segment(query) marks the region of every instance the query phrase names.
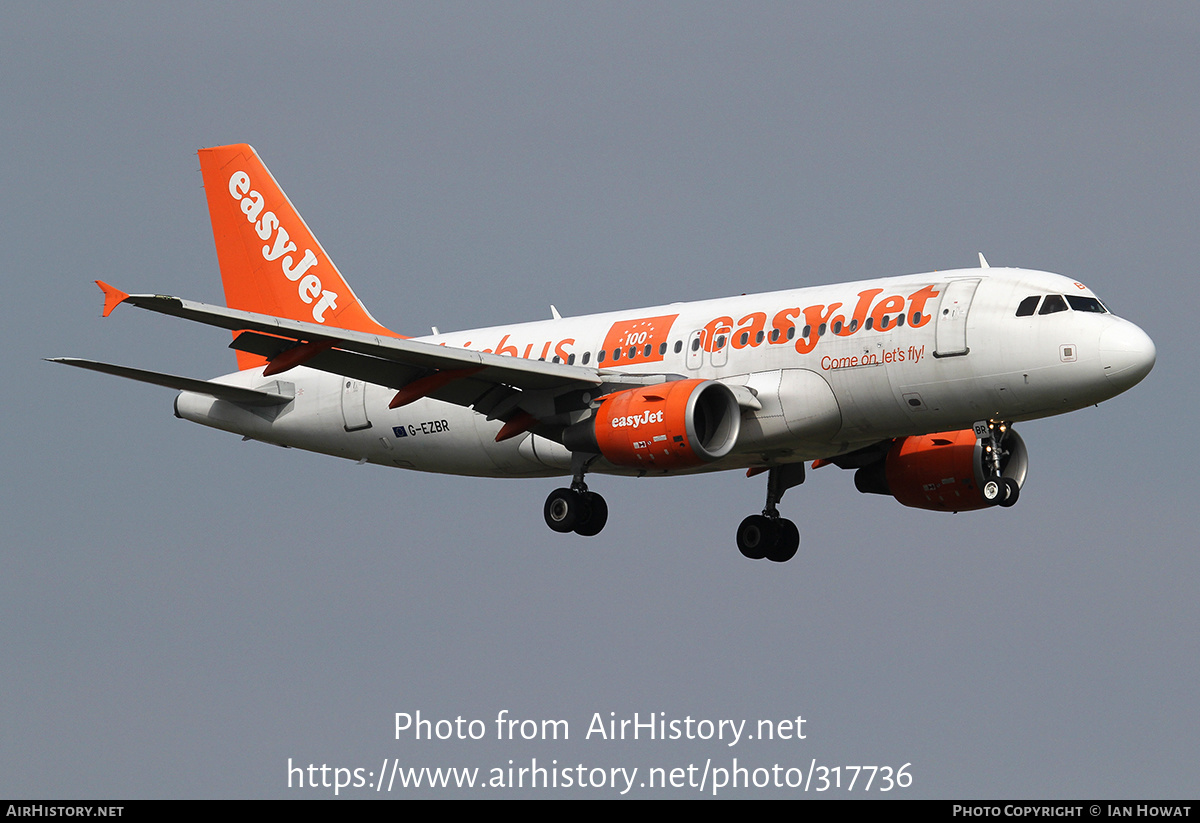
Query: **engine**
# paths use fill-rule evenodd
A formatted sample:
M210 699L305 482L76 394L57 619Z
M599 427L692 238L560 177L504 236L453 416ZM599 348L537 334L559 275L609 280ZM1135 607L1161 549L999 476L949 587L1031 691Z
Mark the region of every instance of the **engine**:
M571 427L564 433L563 442L569 450L598 453L615 465L652 471L666 471L694 467L723 457L733 449L740 431L741 412L733 393L723 384L709 380L690 379L625 390L605 397L593 417Z
M1000 452L1001 482L999 490L987 484L991 474L990 447L976 437L973 429L906 437L895 440L883 459L862 467L855 474L855 484L860 492L888 494L905 506L940 511L967 511L1015 503L1015 491L1023 485L1028 470L1028 456L1024 442L1016 432L1008 429L1001 442Z

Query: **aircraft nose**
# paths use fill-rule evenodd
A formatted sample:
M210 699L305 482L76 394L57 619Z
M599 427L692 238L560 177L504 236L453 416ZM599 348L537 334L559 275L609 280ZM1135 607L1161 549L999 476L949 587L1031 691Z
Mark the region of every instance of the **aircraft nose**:
M1150 372L1156 361L1156 349L1152 340L1143 330L1131 323L1122 320L1106 328L1100 336L1099 347L1104 373L1110 383L1119 392L1125 391L1138 383Z

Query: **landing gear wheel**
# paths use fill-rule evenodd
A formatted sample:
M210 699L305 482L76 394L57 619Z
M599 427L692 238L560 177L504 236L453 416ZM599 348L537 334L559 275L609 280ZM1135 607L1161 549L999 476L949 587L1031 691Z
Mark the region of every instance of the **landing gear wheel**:
M1001 480L993 478L985 481L982 487L982 495L987 502L995 503L1002 499L1004 492L1004 488Z
M574 528L575 533L584 536L593 536L599 533L605 526L608 515L608 510L606 502L600 494L589 491L578 493L582 500L583 508L582 515Z
M779 534L776 521L762 515L751 515L743 520L737 531L737 544L740 552L747 558L756 560L763 559L777 543Z
M1016 480L1009 478L1003 478L1003 497L998 501L998 505L1002 507L1010 507L1016 504L1019 497L1020 488Z
M546 500L544 507L544 516L546 524L553 530L560 533L567 533L575 530L581 519L587 519L586 506L580 494L568 488L562 488L552 491Z
M781 518L775 523L778 531L777 538L775 545L767 551L766 556L770 561L780 563L785 562L793 558L797 552L800 542L800 535L796 526L793 521Z

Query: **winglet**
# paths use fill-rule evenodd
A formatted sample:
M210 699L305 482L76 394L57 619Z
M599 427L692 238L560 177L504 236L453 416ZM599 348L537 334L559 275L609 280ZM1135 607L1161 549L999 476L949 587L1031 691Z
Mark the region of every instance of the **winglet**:
M978 255L981 269L991 268L987 261L982 252L979 252Z
M122 291L100 280L96 280L95 282L104 294L104 306L102 312L102 317L107 317L117 306L128 298L129 294Z

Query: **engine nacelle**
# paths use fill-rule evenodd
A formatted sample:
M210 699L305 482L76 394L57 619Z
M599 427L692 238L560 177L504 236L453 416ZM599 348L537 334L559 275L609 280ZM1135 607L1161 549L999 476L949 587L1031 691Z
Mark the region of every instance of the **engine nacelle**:
M998 502L984 498L983 485L990 472L990 456L971 428L963 431L946 432L900 438L895 441L883 460L861 468L855 473L855 484L860 492L889 494L906 507L955 512L988 508ZM1015 431L1009 430L1003 439L1001 464L1002 476L1014 480L1019 488L1024 482L1028 468L1028 456L1024 442Z
M731 390L717 381L690 379L625 390L605 397L593 417L568 429L564 434L563 443L569 450L598 453L615 465L652 471L665 471L694 467L726 456L735 445L740 431L741 411Z

